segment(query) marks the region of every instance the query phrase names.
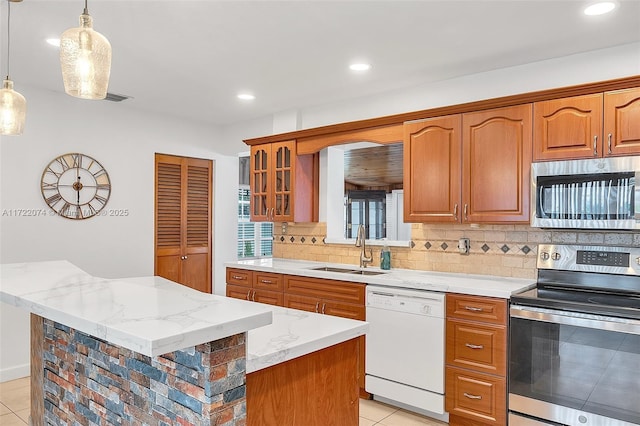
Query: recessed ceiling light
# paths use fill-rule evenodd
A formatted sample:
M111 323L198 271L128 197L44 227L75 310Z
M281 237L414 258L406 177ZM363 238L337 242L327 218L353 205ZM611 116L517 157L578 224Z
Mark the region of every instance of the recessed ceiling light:
M602 2L594 3L590 5L584 9L584 14L587 15L592 16L605 14L611 12L616 7L616 3L611 1Z
M45 40L47 43L53 46L58 47L60 46L60 39L58 38L49 38Z
M243 100L254 100L255 98L255 96L251 94L247 93L241 93L237 95L237 98Z
M366 71L370 69L371 67L371 65L366 63L354 63L349 66L350 69L354 71Z

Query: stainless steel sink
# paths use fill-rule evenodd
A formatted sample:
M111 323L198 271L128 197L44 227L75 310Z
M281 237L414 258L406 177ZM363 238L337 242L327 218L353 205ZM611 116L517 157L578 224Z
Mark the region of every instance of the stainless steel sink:
M384 274L385 272L369 270L357 269L350 269L346 268L336 267L323 266L323 267L310 268L313 270L323 271L330 272L334 272L351 274L360 275L377 275Z

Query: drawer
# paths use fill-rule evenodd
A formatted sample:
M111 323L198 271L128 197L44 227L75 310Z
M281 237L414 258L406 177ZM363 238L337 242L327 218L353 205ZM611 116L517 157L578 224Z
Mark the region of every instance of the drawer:
M507 335L505 326L492 325L451 319L447 319L446 324L446 364L477 370L501 376L506 376L506 361Z
M456 318L506 325L507 321L507 300L503 299L478 296L471 296L452 293L448 293L446 297L446 309L448 318Z
M475 420L485 424L506 425L506 379L489 375L486 375L452 367L446 367L445 410L453 415Z
M281 274L263 272L253 271L253 287L257 289L262 289L274 291L282 291L283 287L283 275Z
M226 273L226 284L232 284L239 285L247 287L251 287L253 279L253 271L245 270L241 269L227 268Z
M365 284L332 280L286 275L284 277L284 292L304 296L314 297L318 299L338 301L364 305L365 293Z

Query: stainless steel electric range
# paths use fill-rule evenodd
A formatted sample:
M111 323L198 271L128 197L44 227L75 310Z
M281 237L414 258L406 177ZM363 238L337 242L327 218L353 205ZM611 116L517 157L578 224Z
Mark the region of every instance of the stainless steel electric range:
M510 310L509 406L509 425L583 425L588 426L640 424L640 248L564 245L544 245L538 247L538 282L536 288L512 296Z

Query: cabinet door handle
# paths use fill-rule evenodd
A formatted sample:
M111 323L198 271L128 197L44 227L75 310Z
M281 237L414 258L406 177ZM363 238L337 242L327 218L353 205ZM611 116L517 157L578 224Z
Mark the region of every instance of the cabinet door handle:
M476 312L481 312L485 310L482 308L470 306L465 306L464 309L469 311Z
M246 297L246 300L250 301L251 300L250 298L251 290L249 290Z
M465 346L472 349L482 349L485 347L482 345L478 345L467 343L465 343Z
M459 204L455 203L454 208L454 213L453 211L454 219L454 220L458 221L458 205Z
M323 303L321 313L324 314L325 314L325 311L326 303Z
M468 205L466 202L464 205L464 210L463 212L464 216L464 220L467 221L468 221Z
M272 221L273 223L274 219L275 208L271 208L271 216L270 221Z
M246 277L233 275L232 278L238 280L246 280Z
M594 136L593 147L593 155L596 156L598 155L597 150L597 143L598 135Z
M255 298L256 292L257 291L253 290L252 298L252 302L253 300L255 303Z
M608 135L608 154L612 154L612 135L610 132Z
M269 280L261 279L261 283L270 284L274 283L273 282Z
M315 306L315 312L318 313L319 313L319 302L317 302Z
M482 396L480 395L475 395L464 392L463 395L468 398L471 399L481 400L482 398Z

